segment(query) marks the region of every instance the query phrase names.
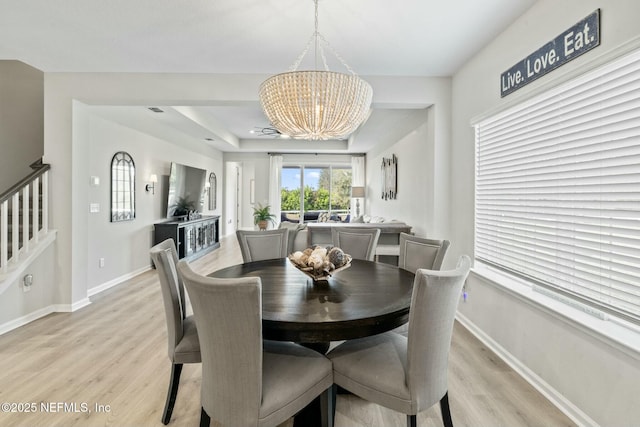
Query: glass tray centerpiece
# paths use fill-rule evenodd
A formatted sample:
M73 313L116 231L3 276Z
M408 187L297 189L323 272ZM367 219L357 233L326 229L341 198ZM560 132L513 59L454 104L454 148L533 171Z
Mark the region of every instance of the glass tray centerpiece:
M339 247L330 247L314 246L301 251L294 252L287 257L295 267L308 276L315 282L327 281L333 274L350 267L352 258L351 255L345 253Z

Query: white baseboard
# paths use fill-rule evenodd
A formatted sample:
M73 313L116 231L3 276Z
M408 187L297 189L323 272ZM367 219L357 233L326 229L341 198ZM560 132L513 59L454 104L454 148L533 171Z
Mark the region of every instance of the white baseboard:
M150 265L141 268L137 270L126 274L99 285L93 287L87 290L87 297L91 297L109 289L125 281L133 278L138 275L143 273L151 269Z
M138 270L119 277L103 284L87 290L87 297L81 300L71 304L55 304L42 308L23 316L0 325L0 335L25 325L31 322L54 312L73 312L78 310L91 304L89 297L93 296L138 275L151 269L149 265Z
M72 304L55 304L44 307L28 314L12 320L1 325L0 326L0 335L11 331L27 324L54 312L72 312L91 304L89 297Z
M56 304L52 305L54 312L73 312L78 310L91 304L90 298L85 298L72 304Z
M35 311L26 315L10 321L0 325L0 335L1 335L15 329L54 312L54 306L48 306L41 309Z
M542 394L555 406L579 426L590 427L599 427L597 423L550 385L485 333L461 313L457 311L456 319L478 339L499 357L526 381Z
M78 310L91 304L89 297L93 296L136 276L151 269L151 266L146 266L133 272L124 275L105 283L92 288L87 291L87 297L71 304L53 304L42 308L20 317L9 321L0 325L0 335L18 328L47 315L56 312L73 312Z

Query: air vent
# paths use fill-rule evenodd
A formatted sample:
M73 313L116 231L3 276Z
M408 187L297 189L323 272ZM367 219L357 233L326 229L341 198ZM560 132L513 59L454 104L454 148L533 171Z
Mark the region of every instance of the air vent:
M148 107L148 109L156 113L162 113L165 112L161 109L157 107Z

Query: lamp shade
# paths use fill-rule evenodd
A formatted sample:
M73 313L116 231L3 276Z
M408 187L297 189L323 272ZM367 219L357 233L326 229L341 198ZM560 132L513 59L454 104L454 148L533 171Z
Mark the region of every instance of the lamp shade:
M351 197L357 198L361 198L365 197L365 187L363 186L355 186L351 188Z

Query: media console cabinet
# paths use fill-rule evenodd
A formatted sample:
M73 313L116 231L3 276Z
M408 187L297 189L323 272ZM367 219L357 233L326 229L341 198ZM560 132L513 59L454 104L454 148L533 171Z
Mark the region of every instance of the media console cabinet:
M219 239L219 216L203 216L199 218L191 220L173 220L154 224L154 246L168 238L173 238L176 244L178 255L179 258L194 259L206 254L214 250L220 246Z

